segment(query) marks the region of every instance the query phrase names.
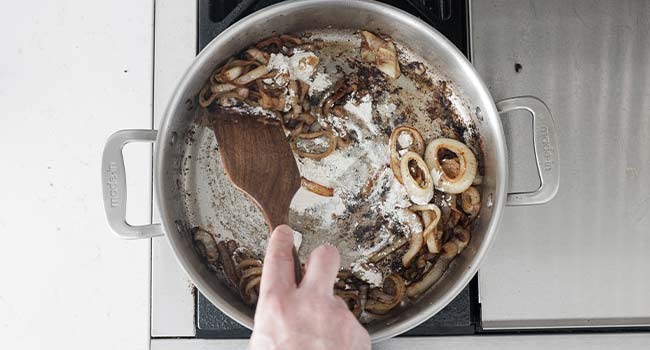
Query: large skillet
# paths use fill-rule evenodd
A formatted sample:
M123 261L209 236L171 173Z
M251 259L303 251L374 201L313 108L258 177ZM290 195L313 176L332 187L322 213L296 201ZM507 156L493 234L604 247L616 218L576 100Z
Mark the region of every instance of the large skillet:
M466 108L480 135L485 163L481 216L469 245L450 267L442 279L415 303L367 327L374 342L401 334L420 324L442 309L466 286L477 270L495 236L504 205L527 205L547 202L555 196L559 182L557 143L549 110L541 101L532 97L512 98L495 104L483 82L467 59L441 34L418 18L390 6L370 1L322 0L307 0L283 3L266 8L243 19L219 35L198 55L177 86L159 130L121 130L111 136L105 146L102 169L105 208L110 226L120 237L136 239L165 235L180 263L199 290L224 313L250 329L253 324L253 311L204 265L192 245L189 223L209 209L207 202L197 202L190 213L183 195L184 184L195 169L186 169L183 158L192 143L188 131L196 115L196 96L211 72L229 57L272 33L293 33L328 28L377 30L392 37L395 41L411 49L413 53L428 60L427 64L443 73L451 82L452 90ZM121 150L126 143L135 141L154 141L156 148L154 164L155 194L162 224L131 226L125 221L126 195L125 172ZM507 193L508 175L507 150L499 114L518 109L528 110L534 117L533 138L538 169L542 184L538 190L528 193ZM208 181L194 176L194 181Z

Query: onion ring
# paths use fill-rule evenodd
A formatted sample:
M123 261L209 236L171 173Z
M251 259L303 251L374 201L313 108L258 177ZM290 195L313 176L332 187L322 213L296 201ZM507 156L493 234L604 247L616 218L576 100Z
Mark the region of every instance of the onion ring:
M336 290L335 295L341 298L347 305L349 310L354 314L356 318L359 318L361 314L361 303L359 299L358 291L346 290Z
M315 182L305 178L306 177L301 177L301 183L302 187L311 192L325 197L332 197L334 192L332 188L324 186Z
M325 130L317 131L298 135L290 140L290 145L295 154L301 157L317 160L323 159L333 152L336 146L336 141L335 137L331 131ZM299 139L305 140L316 139L314 138L325 137L328 139L328 145L327 149L322 152L318 153L312 153L303 151L298 148L297 143Z
M382 315L387 313L398 305L399 305L406 293L406 288L403 278L395 273L385 277L383 285L385 286L380 290L373 290L369 293L369 297L365 304L365 310L370 313ZM394 289L393 293L388 294L384 292L391 287ZM373 300L369 298L375 297Z
M422 278L422 279L409 285L406 289L407 296L412 298L422 294L430 288L433 284L439 280L447 269L449 264L458 253L458 248L456 244L448 241L443 247L443 252L433 266Z
M400 156L398 148L400 146L398 139L401 134L405 133L410 134L413 140L412 144L406 148L420 155L424 155L425 145L423 137L417 129L409 126L400 126L395 128L391 134L389 140L390 166L398 182L403 183L400 167Z
M199 93L198 99L199 105L203 108L205 108L212 104L212 103L217 96L217 94L212 92L211 86L207 85L203 87ZM206 95L209 91L210 95L206 97Z
M425 153L425 157L426 163L430 168L435 187L443 192L455 194L462 193L470 187L477 173L477 161L475 155L464 143L448 138L440 138L431 142L427 147ZM459 172L457 176L451 177L445 173L438 154L441 149L446 149L454 153L458 158L460 166Z
M433 197L433 183L431 175L425 162L416 152L408 151L402 158L400 162L400 169L403 183L411 201L417 204L427 204ZM413 177L411 173L410 165L410 161L414 161L417 168L421 171L424 178L423 180L423 184L419 184Z

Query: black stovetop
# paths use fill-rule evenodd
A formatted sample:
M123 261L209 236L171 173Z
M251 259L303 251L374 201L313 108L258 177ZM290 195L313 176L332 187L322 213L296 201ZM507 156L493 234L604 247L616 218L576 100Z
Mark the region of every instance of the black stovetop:
M448 38L469 58L469 52L467 22L467 0L388 0L382 2L390 4L421 18L431 25ZM444 309L424 323L404 334L414 336L465 334L475 334L479 323L478 286L476 276L469 285ZM255 11L282 1L276 0L198 0L198 35L197 52L207 45L210 41L225 29L240 19ZM223 314L200 293L196 293L196 333L198 338L245 338L250 335L250 331Z

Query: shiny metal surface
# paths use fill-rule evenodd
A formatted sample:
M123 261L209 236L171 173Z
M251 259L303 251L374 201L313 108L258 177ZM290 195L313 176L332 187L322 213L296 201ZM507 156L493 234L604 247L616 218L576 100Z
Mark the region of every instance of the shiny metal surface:
M116 132L110 136L105 145L102 160L102 185L104 206L108 223L112 230L121 237L127 239L144 239L159 236L163 234L162 228L160 224L153 224L134 226L130 225L126 220L127 191L126 174L122 150L125 145L131 142L155 142L157 135L157 131L153 130L137 130L123 130Z
M269 7L248 17L226 30L201 52L184 76L168 106L158 137L155 171L157 202L168 239L181 264L203 294L226 314L248 327L252 326L252 312L239 298L209 272L193 249L190 237L183 227L186 220L177 181L181 175L181 161L186 145L182 137L195 114L191 103L211 71L227 58L272 32L296 32L328 27L341 28L377 28L413 50L418 56L430 58L431 62L449 77L455 92L472 112L479 106L481 119L473 115L483 141L486 160L486 173L484 177L484 207L478 229L469 245L455 261L443 279L414 305L380 323L369 325L369 331L374 341L386 339L416 326L441 309L458 294L474 275L493 238L505 201L505 185L507 180L506 153L503 132L495 106L486 88L465 57L445 38L425 23L407 13L379 3L364 1L313 0L283 3Z
M505 99L497 102L497 108L502 116L517 111L525 111L532 116L533 126L533 139L536 167L540 182L540 186L530 191L523 191L509 190L507 197L506 205L513 206L543 204L553 199L557 193L560 182L559 150L557 140L556 131L550 111L543 101L531 96L523 96ZM518 138L525 138L525 134L517 137Z
M502 225L493 248L479 272L483 327L489 329L650 325L650 165L650 40L650 1L563 1L476 0L471 2L471 17L474 64L496 99L523 94L533 94L543 99L551 110L558 130L559 146L561 150L562 183L555 199L547 204L533 207L508 207L504 212ZM513 162L512 168L527 167L528 172L512 171L512 184L518 183L519 190L533 190L538 177L528 164ZM516 127L506 130L508 140L531 132L530 126L518 123ZM532 149L509 148L510 158L528 159Z

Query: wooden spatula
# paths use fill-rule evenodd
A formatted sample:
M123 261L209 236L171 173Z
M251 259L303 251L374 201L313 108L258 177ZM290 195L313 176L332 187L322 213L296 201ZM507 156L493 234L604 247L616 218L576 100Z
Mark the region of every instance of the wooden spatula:
M281 126L261 123L256 116L224 110L219 110L211 119L211 126L216 137L223 165L230 180L237 188L248 195L260 208L271 231L279 225L287 223L290 204L301 183L301 178L289 143ZM302 275L301 263L294 246L293 253L296 283L300 282Z

